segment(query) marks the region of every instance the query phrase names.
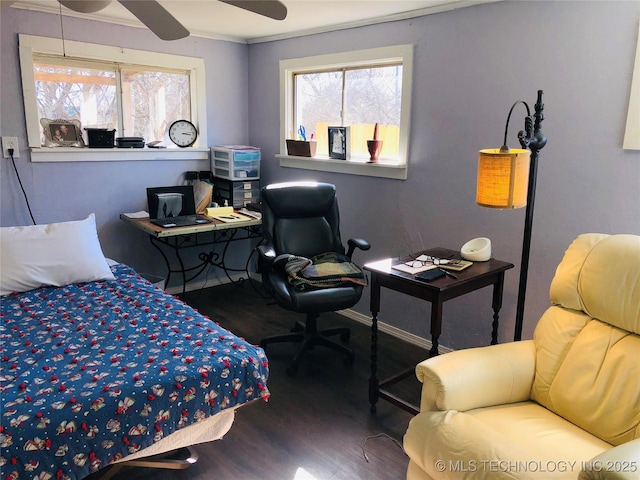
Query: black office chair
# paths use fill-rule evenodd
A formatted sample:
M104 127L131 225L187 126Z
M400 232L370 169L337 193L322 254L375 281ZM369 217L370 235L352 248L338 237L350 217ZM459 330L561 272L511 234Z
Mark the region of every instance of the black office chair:
M298 182L267 185L261 189L263 243L257 247L264 287L280 306L291 311L308 314L305 323L298 321L290 333L265 338L259 343L262 348L271 343L286 342L302 342L286 372L290 375L295 375L300 361L305 352L317 345L328 347L345 355L345 365L352 365L354 360L353 350L329 338L338 334L343 343L348 343L351 331L346 327L318 330L317 320L320 313L337 311L354 306L362 296L363 286L355 284L325 288L298 290L290 284L284 268L289 254L309 258L322 253L333 252L345 254L340 235L339 224L339 213L335 186L327 183ZM365 239L348 239L348 250L346 254L350 259L356 247L362 250L369 250L370 245Z

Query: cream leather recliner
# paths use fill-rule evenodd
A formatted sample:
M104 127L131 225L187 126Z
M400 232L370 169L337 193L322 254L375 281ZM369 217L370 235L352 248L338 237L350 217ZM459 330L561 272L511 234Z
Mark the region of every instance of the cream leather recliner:
M640 479L640 236L627 235L583 234L570 245L557 269L550 288L551 307L541 316L532 340L456 351L429 359L417 365L415 374L423 384L420 413L412 419L404 438L404 446L410 460L406 479Z

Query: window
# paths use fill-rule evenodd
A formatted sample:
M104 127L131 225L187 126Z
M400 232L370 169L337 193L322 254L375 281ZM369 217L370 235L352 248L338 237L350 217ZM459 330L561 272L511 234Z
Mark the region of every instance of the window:
M318 144L316 153L328 156L328 147L327 130L329 126L339 126L348 125L350 129L351 158L368 159L366 141L373 138L374 124L379 123L379 137L384 143L384 158L395 160L398 156L398 151L402 90L402 65L361 68L346 68L336 71L294 74L295 100L294 125L304 125L308 135L313 132Z
M412 68L412 45L397 46L288 60L280 62L282 104L280 166L313 169L406 179L406 175ZM347 161L334 161L328 158L328 126L349 126L351 156ZM317 145L317 152L314 158L292 157L286 155L285 138L296 138L299 125L305 126L307 140L313 132ZM366 141L372 139L375 123L379 123L379 138L385 142L379 164L367 164L369 157Z
M64 57L48 57L34 54L34 73L36 98L39 118L79 120L84 128L99 128L116 129L120 136L132 136L143 137L146 142L163 139L168 125L181 118L190 119L189 71L162 71L145 67L133 67L117 64L108 64L87 60L68 60Z
M204 63L202 59L139 51L106 46L66 41L63 52L61 41L40 37L20 35L20 53L29 145L37 155L47 149L38 149L43 143L43 134L39 122L41 118L54 119L79 120L83 128L99 128L116 129L116 136L142 136L146 142L166 140L166 129L176 119L189 119L199 127L199 145L206 146L204 79ZM101 159L117 160L113 154ZM128 151L127 160L135 152Z

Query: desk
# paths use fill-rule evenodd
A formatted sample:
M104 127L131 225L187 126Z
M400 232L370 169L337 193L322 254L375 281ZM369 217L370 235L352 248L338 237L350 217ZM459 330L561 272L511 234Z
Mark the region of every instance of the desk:
M254 238L261 238L261 220L251 219L244 221L228 223L213 219L211 223L169 228L162 228L150 222L149 218L132 218L122 213L119 218L126 223L148 234L151 244L159 250L166 264L168 272L166 282L168 286L172 273L179 273L182 277L182 292L183 298L186 291L186 284L202 273L207 266L212 265L222 269L231 282L236 282L230 277L229 271L246 271L248 279L249 256L244 269L232 268L225 265L225 257L230 242ZM199 253L200 264L186 268L180 252L182 249L196 247L211 246L210 250ZM165 245L174 251L180 268L176 269L172 268L171 263L160 245ZM214 252L212 246L216 244L225 244L221 255ZM245 281L241 277L240 282ZM190 276L186 274L193 272Z
M431 302L430 332L432 337L432 345L430 356L438 355L438 341L442 327L443 302L493 284L493 298L492 303L493 313L491 344L497 344L499 313L502 303L505 270L514 268L513 264L493 259L486 262L475 262L471 267L459 272L452 272L457 278L456 280L446 276L429 283L416 280L413 275L392 269L391 266L408 261L422 254L443 258L460 258L459 252L443 248L434 248L405 257L399 257L365 264L363 268L371 273L371 287L370 308L372 315L371 338L371 375L369 381L369 399L371 412L375 412L378 399L382 398L414 414L419 413L419 408L382 388L398 382L414 373L414 367L379 382L377 376L377 317L380 310L380 289L383 287Z

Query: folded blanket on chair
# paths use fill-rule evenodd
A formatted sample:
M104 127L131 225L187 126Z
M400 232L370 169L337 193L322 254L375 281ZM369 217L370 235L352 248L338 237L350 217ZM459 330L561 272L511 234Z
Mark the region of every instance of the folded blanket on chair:
M363 271L345 255L333 252L329 252L314 256L311 259L299 256L290 255L284 268L289 277L289 283L299 290L314 288L326 288L350 285L351 284L366 286L367 282Z

